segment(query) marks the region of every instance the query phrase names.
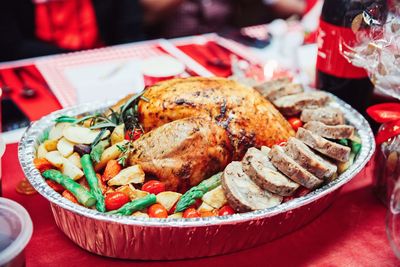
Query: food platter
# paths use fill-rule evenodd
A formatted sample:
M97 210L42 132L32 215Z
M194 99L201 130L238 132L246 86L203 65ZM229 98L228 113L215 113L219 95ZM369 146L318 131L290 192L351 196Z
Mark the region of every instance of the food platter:
M335 97L331 96L333 100L330 105L341 109L345 115L346 120L355 127L363 144L359 155L353 165L335 180L324 186L306 195L271 208L227 216L187 219L171 218L163 219L132 217L106 214L76 205L64 198L49 187L33 163L36 152L44 132L54 125L54 120L61 115L74 116L91 112L104 111L117 101L111 101L104 103L92 103L57 111L32 124L25 133L19 145L19 157L22 168L33 187L42 195L49 200L56 223L61 230L74 242L81 247L91 252L105 256L128 259L165 260L201 257L228 253L252 247L275 239L297 229L313 220L332 203L342 186L351 180L364 167L371 157L375 148L373 134L366 120L357 112L348 105Z

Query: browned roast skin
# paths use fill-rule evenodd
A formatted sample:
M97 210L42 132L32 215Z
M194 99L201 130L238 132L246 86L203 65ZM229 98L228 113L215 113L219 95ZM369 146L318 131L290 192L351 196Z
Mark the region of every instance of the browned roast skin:
M167 190L177 190L182 192L195 185L196 185L204 179L221 170L232 160L232 148L226 130L219 126L212 120L208 117L192 117L171 122L155 129L147 133L133 143L133 149L129 159L130 165L139 164L147 175L156 176L159 180L165 182Z
M140 120L146 132L169 122L184 118L202 115L208 115L227 129L234 151L234 160L240 160L249 147L271 146L281 140L285 140L294 135L294 131L286 120L273 105L254 89L240 84L232 80L221 78L209 78L195 77L183 79L175 79L160 83L147 88L143 96L149 99L149 102L139 101L139 109Z

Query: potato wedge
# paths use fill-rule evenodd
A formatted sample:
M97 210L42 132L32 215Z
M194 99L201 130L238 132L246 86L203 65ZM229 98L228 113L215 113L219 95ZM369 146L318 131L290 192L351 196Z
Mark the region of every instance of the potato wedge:
M58 123L50 130L48 140L58 140L62 138L63 136L63 131L65 127L71 125L71 123Z
M45 140L43 143L47 151L53 151L57 150L57 142L58 144L57 140L53 140L55 139L51 140Z
M88 128L81 126L75 125L71 125L69 126L64 128L63 131L63 136L69 141L73 143L82 144L89 144L93 143L93 142L100 132L100 130L92 130ZM110 133L111 132L107 130L103 135L102 138L106 138Z
M170 211L171 209L174 205L180 198L182 194L176 192L170 191L164 191L166 192L162 192L156 195L157 203L161 204L167 211Z
M130 184L126 185L125 185L117 188L116 191L121 192L125 194L130 197L131 200L133 200L137 198L135 193L136 189Z
M47 148L46 150L45 146L44 143L40 144L37 150L37 158L45 158L47 153L48 153Z
M80 162L81 158L79 154L80 153L75 152L71 154L67 159L77 167L81 169L82 169L81 160Z
M63 164L60 168L61 172L65 175L69 177L74 180L77 180L81 178L84 174L82 170L77 167L71 162L67 159L64 158L63 160Z
M197 211L200 212L210 211L214 210L214 208L206 203L205 202L201 202L203 203L198 207Z
M110 186L114 186L123 185L134 183L142 183L144 182L145 174L140 165L135 165L121 170L118 174L108 181L108 185Z
M54 166L59 169L62 173L66 175L72 179L76 180L82 177L84 174L81 169L75 166L72 162L67 159L63 157L59 151L51 151L46 154L45 158Z
M132 200L141 198L149 194L148 192L136 189L135 188Z
M219 208L223 206L223 205L227 203L227 201L224 190L223 190L221 185L214 189L204 194L202 198L203 202L204 202L214 208Z
M114 128L114 129L110 137L111 141L112 146L113 145L122 141L125 139L124 124L121 124Z
M64 157L68 157L71 155L72 155L74 148L74 143L73 143L69 141L65 138L64 137L60 139L57 144L57 149L61 154Z
M182 218L183 217L183 213L181 212L177 212L179 213L175 213L168 216L168 218Z
M105 149L101 157L100 162L95 165L95 169L97 172L104 168L109 160L114 160L118 158L121 154L122 152L118 147L118 146L122 146L128 142L129 141L124 140L124 141L117 143Z
M59 151L50 151L52 152L48 152L45 156L45 160L46 158L51 164L57 168L61 168L62 167L64 162L64 158L63 157Z
M149 218L149 215L146 213L139 211L135 211L137 212L134 212L131 216L137 217L148 218Z

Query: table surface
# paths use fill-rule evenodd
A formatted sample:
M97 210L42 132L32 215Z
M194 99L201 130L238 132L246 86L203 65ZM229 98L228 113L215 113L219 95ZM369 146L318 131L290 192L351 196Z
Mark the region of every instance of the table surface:
M385 219L386 209L373 194L372 187L372 163L348 184L344 186L336 201L322 214L312 222L301 229L275 241L244 251L225 255L199 259L163 262L159 261L132 261L118 260L99 256L89 253L77 246L64 235L56 226L48 202L39 195L26 196L17 193L14 188L24 176L18 162L16 144L9 144L3 159L3 195L20 203L27 209L31 216L33 222L34 230L32 238L26 249L27 266L109 266L113 264L135 266L212 266L398 266L399 264L391 250L385 234ZM230 242L228 236L226 242Z

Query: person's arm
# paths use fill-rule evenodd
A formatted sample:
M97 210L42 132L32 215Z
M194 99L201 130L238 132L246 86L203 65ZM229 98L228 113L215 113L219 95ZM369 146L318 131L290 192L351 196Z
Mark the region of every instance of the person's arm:
M58 53L65 51L55 46L38 40L34 38L33 4L29 1L19 0L14 0L12 1L1 1L0 6L0 34L1 38L0 47L0 61L14 60L24 58L33 57Z

